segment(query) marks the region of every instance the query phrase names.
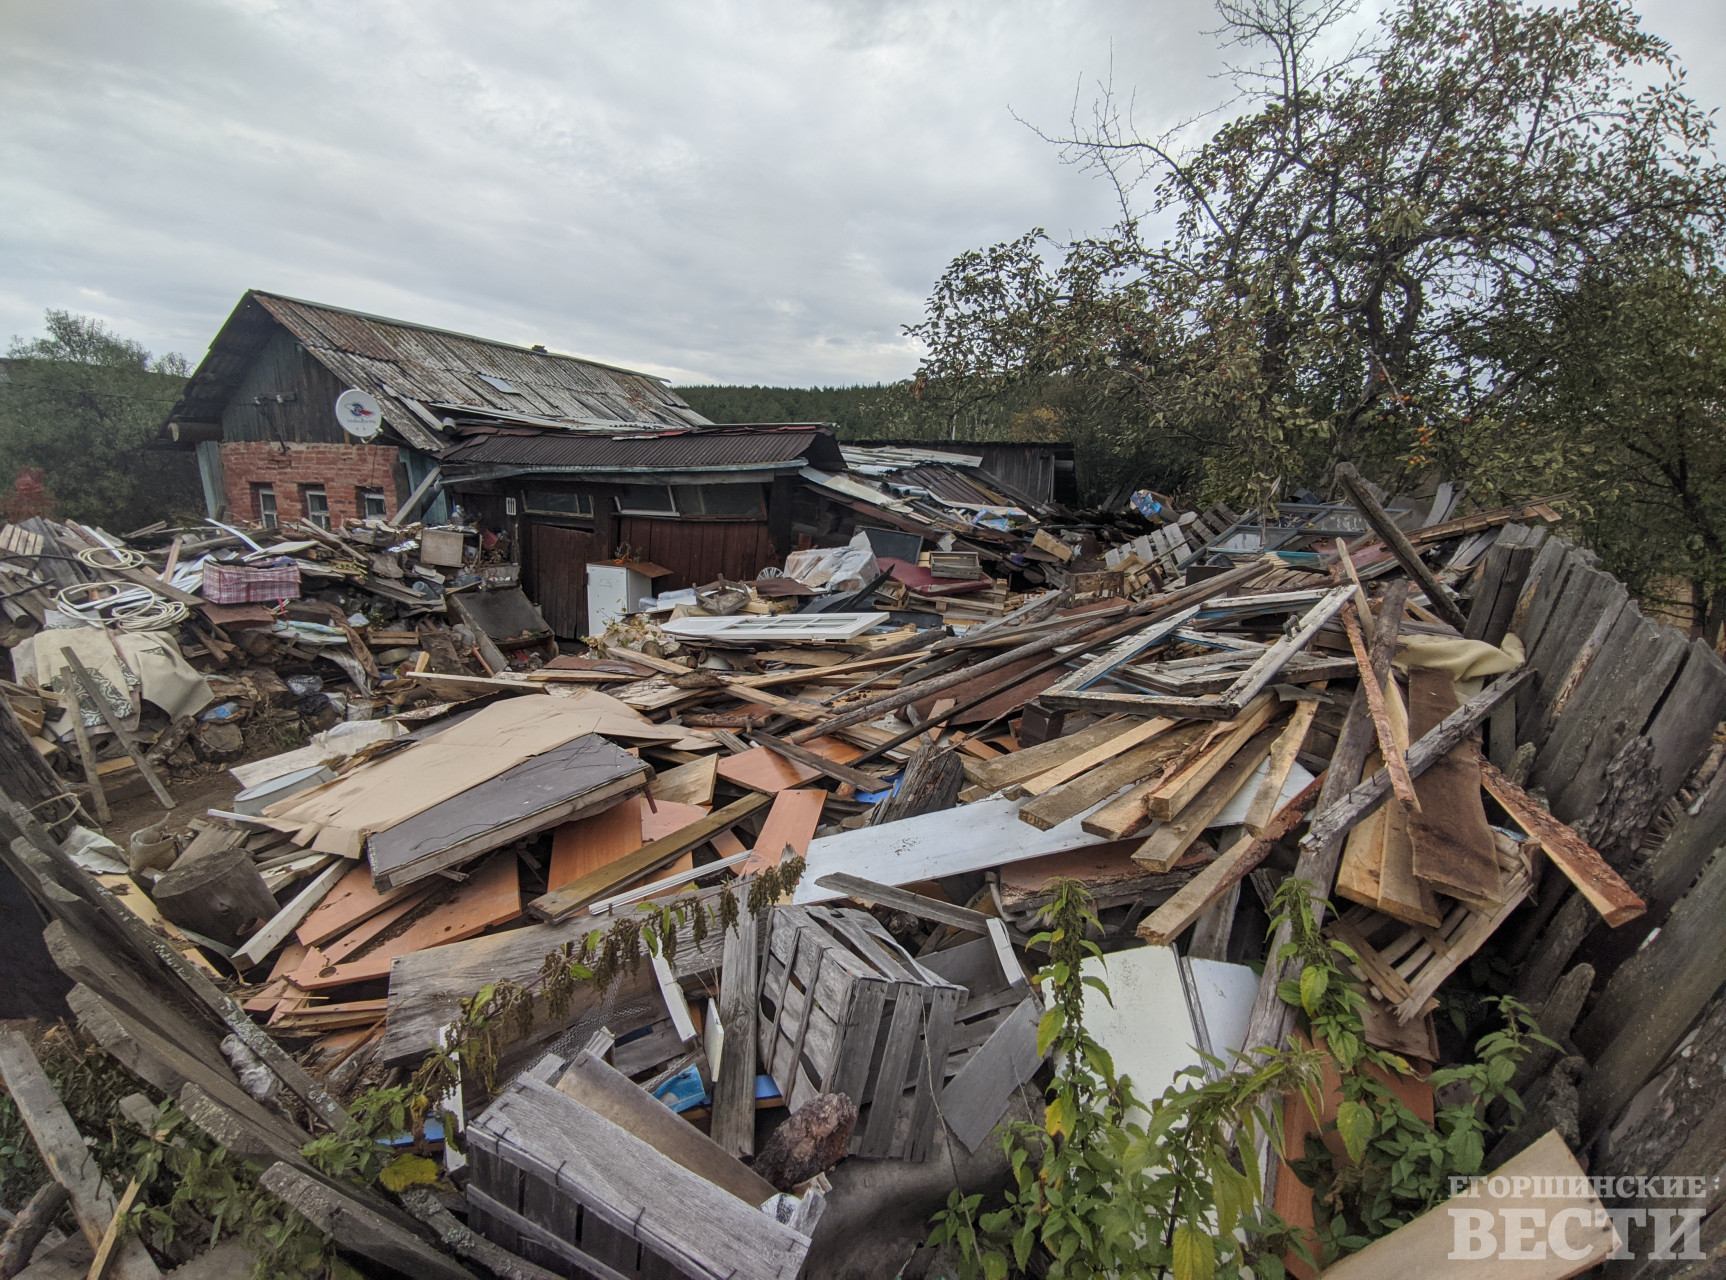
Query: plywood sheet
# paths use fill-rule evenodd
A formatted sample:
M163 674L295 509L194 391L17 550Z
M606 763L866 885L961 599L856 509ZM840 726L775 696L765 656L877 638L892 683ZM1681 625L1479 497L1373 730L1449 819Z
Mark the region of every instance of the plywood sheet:
M320 946L331 939L337 938L414 891L410 888L380 891L374 887L369 867L363 864L353 868L308 916L296 932L299 942L309 946Z
M827 792L817 789L786 789L777 794L749 858L736 869L740 876L778 865L788 845L800 858L806 854L818 823Z
M308 991L389 977L393 958L474 937L490 928L512 921L522 913L518 862L514 851L501 851L487 860L445 901L432 908L395 937L386 940L359 958L331 966L321 952L314 948L291 981Z
M523 697L499 701L393 754L361 766L331 783L270 806L265 816L270 826L297 833L317 851L358 857L367 834L386 831L444 801L504 773L530 759L587 734L597 733L630 741L674 741L683 738L683 729L658 727L616 712L593 709L586 698L557 699Z
M563 824L553 831L550 865L547 884L549 889L556 889L641 847L643 843L641 813L635 797L630 797L601 812Z
M776 794L782 790L801 786L823 776L818 771L759 746L719 761L717 767L719 777L740 786L766 794ZM862 754L863 748L821 735L801 744L805 748L837 763L845 764Z

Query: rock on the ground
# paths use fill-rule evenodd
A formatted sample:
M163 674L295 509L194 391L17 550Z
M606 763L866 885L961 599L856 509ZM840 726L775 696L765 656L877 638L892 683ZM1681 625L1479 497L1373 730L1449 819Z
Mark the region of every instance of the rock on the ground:
M797 1109L772 1135L754 1161L754 1171L780 1191L788 1191L833 1167L845 1156L858 1115L857 1105L843 1094L831 1093L818 1096Z

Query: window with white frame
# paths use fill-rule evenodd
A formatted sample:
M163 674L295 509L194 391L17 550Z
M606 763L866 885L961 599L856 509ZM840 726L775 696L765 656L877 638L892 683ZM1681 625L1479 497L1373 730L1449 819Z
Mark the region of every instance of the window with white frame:
M376 518L381 519L387 518L388 512L384 490L377 487L362 487L357 490L356 499L356 507L361 518L366 519Z
M278 527L278 512L275 492L272 485L253 485L254 508L259 522L263 527L273 529Z
M302 507L306 519L315 525L326 530L331 528L330 511L326 492L323 486L303 486L301 492Z

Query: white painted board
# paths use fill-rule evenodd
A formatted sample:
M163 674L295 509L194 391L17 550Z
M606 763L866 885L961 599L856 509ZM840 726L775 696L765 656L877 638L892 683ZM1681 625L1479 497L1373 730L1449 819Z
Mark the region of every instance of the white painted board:
M1109 800L1044 831L1017 818L1023 801L995 799L814 839L806 853L807 867L793 898L798 906L846 896L817 886L816 881L831 873L842 872L894 886L991 867L1104 842L1105 838L1081 830L1082 820Z

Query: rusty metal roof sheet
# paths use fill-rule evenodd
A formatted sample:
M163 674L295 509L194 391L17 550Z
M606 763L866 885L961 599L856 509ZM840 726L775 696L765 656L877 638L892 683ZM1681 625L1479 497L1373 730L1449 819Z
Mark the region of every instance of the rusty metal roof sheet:
M581 471L634 472L704 470L843 465L830 430L809 426L762 426L745 428L709 427L701 430L609 436L548 430L502 429L485 431L445 451L442 460L446 468L487 466Z
M387 425L421 450L441 453L449 444L438 428L439 415L423 408L430 403L457 405L479 416L493 410L579 425L624 429L704 426L708 422L657 377L588 360L253 290L246 294L222 328L170 416L170 421L216 422L253 356L264 346L275 323L287 328L310 355L347 383L379 398Z

